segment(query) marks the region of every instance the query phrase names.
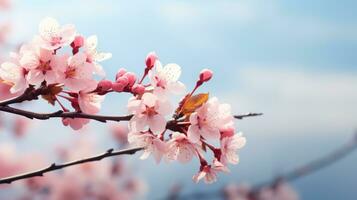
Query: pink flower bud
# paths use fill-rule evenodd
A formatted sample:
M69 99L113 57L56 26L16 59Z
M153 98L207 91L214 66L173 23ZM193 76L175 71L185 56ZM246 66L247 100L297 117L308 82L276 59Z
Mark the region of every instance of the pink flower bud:
M124 75L128 80L128 86L131 87L135 84L136 80L136 75L134 73L128 72Z
M71 44L71 47L74 48L79 48L83 46L84 44L84 39L83 37L79 35L80 36L76 36L74 40Z
M132 92L135 94L141 95L142 94L145 92L145 87L141 84L134 84L132 88Z
M199 81L203 83L203 82L207 82L208 81L212 78L213 74L213 72L211 70L207 69L203 69L200 73L200 78L199 76L200 80Z
M127 73L126 69L122 68L120 68L117 73L116 76L116 80L121 77L126 73Z
M146 61L146 64L147 70L151 70L154 66L156 61L158 58L155 52L151 52L147 55L146 59L145 63Z
M108 80L101 80L98 84L97 88L98 92L105 92L111 89L112 87L112 82Z
M126 88L128 84L128 80L127 77L121 77L119 78L118 78L116 82L112 83L112 89L117 92L123 92L125 88L125 86Z
M235 134L235 130L234 127L227 127L227 128L220 130L221 134L221 138L227 137L231 137Z

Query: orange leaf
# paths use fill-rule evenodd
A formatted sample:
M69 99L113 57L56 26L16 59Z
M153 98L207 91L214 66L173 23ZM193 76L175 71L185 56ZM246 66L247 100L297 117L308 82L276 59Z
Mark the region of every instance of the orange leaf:
M202 105L208 101L209 95L208 93L203 93L201 94L195 95L188 98L185 102L180 112L180 115L184 115L188 116L192 114L197 109L202 106Z

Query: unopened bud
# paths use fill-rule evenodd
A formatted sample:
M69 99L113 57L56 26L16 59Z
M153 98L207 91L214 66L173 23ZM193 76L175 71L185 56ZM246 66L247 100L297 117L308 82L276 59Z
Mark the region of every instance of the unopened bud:
M140 95L144 93L145 93L145 87L141 84L134 84L132 88L132 92L135 94Z
M136 80L136 75L134 73L128 72L124 75L127 79L128 81L128 86L131 87L135 84Z
M121 77L126 73L127 73L126 69L122 68L120 68L116 74L116 80Z
M213 72L211 70L207 69L203 69L200 73L200 78L199 76L200 80L199 81L203 83L203 82L207 82L208 81L212 78L213 74Z
M79 48L83 46L84 44L84 38L82 36L78 35L79 36L76 36L74 40L71 44L71 47L74 48Z
M98 84L97 89L99 93L108 91L109 90L112 88L112 82L108 80L101 80Z
M146 63L147 70L151 70L154 66L156 61L158 58L158 57L155 52L150 52L147 56L145 61Z
M125 88L128 84L128 79L125 77L121 77L117 79L116 82L112 83L112 89L117 92L123 92Z

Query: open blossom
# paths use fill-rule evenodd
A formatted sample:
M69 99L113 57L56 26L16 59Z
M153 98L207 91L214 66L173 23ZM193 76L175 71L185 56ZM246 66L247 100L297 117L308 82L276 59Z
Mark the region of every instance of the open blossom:
M78 103L80 108L83 113L92 114L96 114L100 111L101 105L101 104L104 100L104 96L96 94L97 93L88 93L85 91L80 91L78 97Z
M142 96L141 100L133 99L129 100L128 108L130 113L134 114L133 118L130 121L130 125L132 129L138 132L143 131L148 127L154 134L160 134L164 132L166 128L166 121L165 116L169 114L171 110L171 104L166 100L161 100L155 95L151 93L146 93Z
M179 81L178 80L181 74L181 67L178 65L173 63L169 64L168 64L163 67L160 61L156 61L155 64L155 68L149 72L149 76L151 81L151 83L154 88L154 94L156 94L163 97L168 94L170 93L177 94L182 94L185 90L185 85Z
M217 173L220 172L229 172L228 168L216 159L214 159L212 165L204 164L206 165L201 166L200 172L194 176L193 177L194 182L198 183L200 180L204 178L205 183L210 184L216 181L217 179Z
M186 163L190 161L196 153L196 148L194 144L189 141L186 135L178 132L174 132L172 135L172 139L171 140L167 142L168 147L168 151L165 157L169 160L177 160L182 163Z
M10 90L12 86L12 84L7 83L0 78L0 101L2 101L10 99L18 96L21 95L21 92L13 93L10 92Z
M16 64L12 62L4 62L0 67L0 81L1 79L3 84L4 83L8 85L11 85L10 92L10 93L14 94L15 93L21 93L25 91L28 86L28 84L25 78L26 72L26 70L18 64Z
M112 57L112 54L110 53L97 52L97 47L98 41L97 36L94 35L87 38L84 44L84 53L86 54L87 58L87 62L92 63L94 63L95 69L97 74L103 76L105 75L105 73L101 65L100 65L96 62L100 62L108 59Z
M73 92L78 92L82 90L86 90L89 88L95 88L97 84L93 77L94 68L94 64L86 62L86 56L84 53L80 52L67 59L67 64L63 64L59 66L61 72L62 72L59 77L59 82L64 84L67 87Z
M60 26L60 24L55 19L51 18L44 18L46 19L42 20L39 26L39 37L35 38L36 42L38 42L41 47L50 50L55 50L64 46L68 46L74 39L76 34L76 31L74 25L69 25L71 24Z
M28 73L26 77L29 84L38 85L45 81L49 84L54 84L57 80L57 60L58 60L57 56L53 55L53 51L36 47L36 45L30 49L23 50L22 55L20 61L21 66L22 66L28 70Z
M221 154L220 161L225 164L228 163L234 164L238 164L239 160L239 158L237 154L237 151L245 146L246 142L246 139L240 134L235 134L235 135L227 137L223 137L220 142L221 144Z
M166 143L156 136L149 132L140 133L134 132L130 132L128 135L128 141L129 143L139 147L145 147L145 148L144 152L140 158L141 159L147 159L152 153L157 163L159 163L167 151L167 147Z
M213 98L196 110L190 117L190 121L191 125L188 130L188 138L193 142L198 142L201 136L206 139L218 140L220 137L220 130L229 127L233 126L233 117L230 111L230 106L227 104L219 104L218 100L217 98Z

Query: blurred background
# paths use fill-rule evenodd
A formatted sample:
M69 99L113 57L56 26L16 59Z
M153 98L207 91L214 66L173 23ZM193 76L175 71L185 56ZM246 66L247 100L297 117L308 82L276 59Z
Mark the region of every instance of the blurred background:
M109 79L113 79L117 70L122 67L139 74L144 70L144 59L148 52L155 51L163 63L173 62L179 64L183 71L181 80L189 88L193 87L201 68L211 68L215 73L214 79L200 90L231 104L235 114L247 112L263 112L265 116L237 121L237 127L247 138L247 146L240 152L241 164L231 167L232 172L228 175L221 174L218 182L212 185L194 184L191 179L198 169L198 163L194 162L187 165L162 163L158 165L151 159L147 161L139 161L138 155L128 158L134 171L145 180L149 188L144 199L156 199L165 197L172 186L178 183L183 186L183 193L215 190L231 182L255 184L269 179L328 153L350 140L357 127L357 1L351 0L334 1L330 0L299 1L283 0L159 1L78 0L46 1L17 1L11 2L11 10L1 11L0 21L9 23L11 33L8 44L17 44L31 39L37 32L38 24L42 18L49 16L58 19L61 24L75 24L79 32L86 36L97 35L99 40L99 50L113 53L113 58L102 63ZM85 133L72 131L57 120L44 122L37 121L32 124L28 132L21 140L17 140L5 129L0 132L0 143L13 142L18 152L37 151L51 152L59 143L65 144L74 138L91 137L100 145L95 152L101 152L116 145L108 131L107 125L95 122L90 123ZM355 171L357 164L357 152L325 169L292 183L301 199L311 200L320 199L329 200L340 199L351 200L356 199L357 175ZM126 114L127 95L113 95L106 98L101 112L107 114ZM46 112L54 109L44 103L31 103L31 110ZM1 54L12 49L11 45Z

